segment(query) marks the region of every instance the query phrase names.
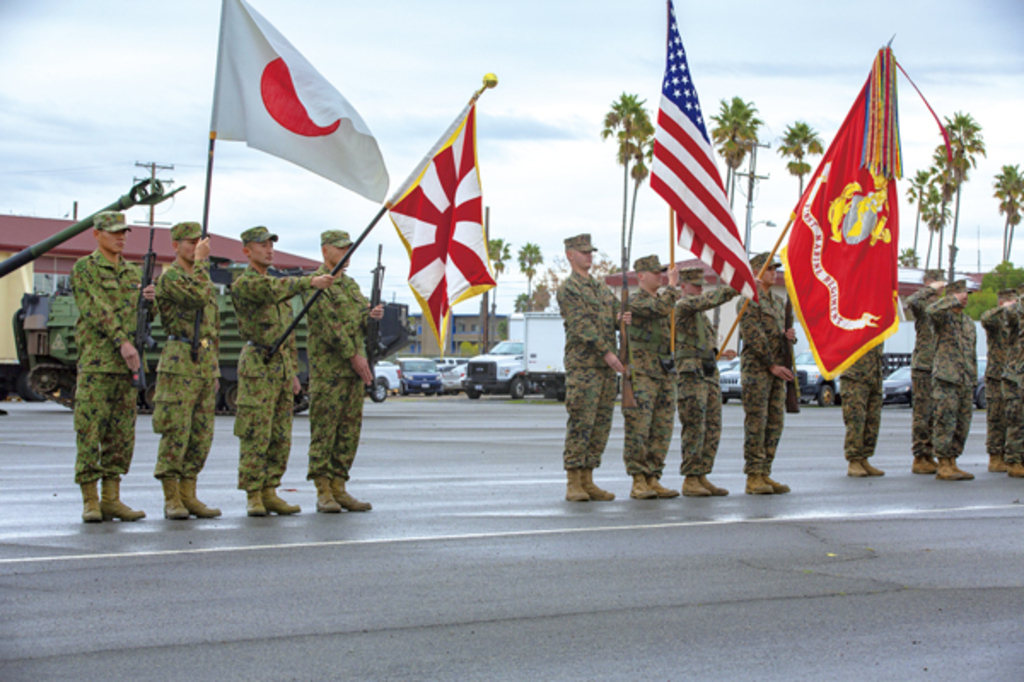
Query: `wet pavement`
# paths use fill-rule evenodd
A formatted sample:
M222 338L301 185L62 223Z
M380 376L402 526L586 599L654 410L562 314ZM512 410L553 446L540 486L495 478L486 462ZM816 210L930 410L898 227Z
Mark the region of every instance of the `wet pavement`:
M884 408L882 441L873 463L888 473L880 479L846 478L841 409L809 407L789 417L772 477L793 486L784 496L743 496L741 406L724 406L725 434L712 481L734 492L726 498L630 501L624 472L620 414L596 481L620 497L611 503L566 503L561 460L565 407L552 401L411 397L366 404L363 440L348 490L375 505L370 513L316 514L313 484L305 480L309 417L296 417L291 466L279 492L304 508L299 516L250 519L244 515L245 495L235 489L237 446L230 417L218 417L213 451L199 483L200 498L225 512L219 520L164 521L160 486L152 477L157 441L148 416L139 417L135 463L122 484L122 499L150 515L139 523L82 524L80 494L73 482L74 438L71 412L56 405L7 403L0 421L0 680L469 679L767 679L1018 680L1024 678L1022 505L1024 482L986 472L984 412L977 412L961 467L977 475L975 482L943 482L910 473L909 408ZM663 484L680 487L676 439Z

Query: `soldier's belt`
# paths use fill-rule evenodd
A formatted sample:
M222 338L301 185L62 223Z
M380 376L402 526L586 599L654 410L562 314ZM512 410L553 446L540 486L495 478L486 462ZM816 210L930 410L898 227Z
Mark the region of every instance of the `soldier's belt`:
M168 335L167 339L170 341L178 341L186 343L190 345L192 344L192 340L188 337L173 335ZM199 346L204 349L209 347L210 343L208 338L201 338L200 341Z

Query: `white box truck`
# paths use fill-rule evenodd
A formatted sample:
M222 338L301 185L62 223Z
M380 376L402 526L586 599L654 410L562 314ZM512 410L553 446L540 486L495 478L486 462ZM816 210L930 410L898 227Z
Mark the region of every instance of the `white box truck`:
M565 375L563 363L564 333L561 316L556 313L517 313L510 316L509 339L498 344L488 353L470 359L464 384L469 398L477 399L483 394L507 394L517 400L529 393L542 393L546 396L563 400L565 396Z

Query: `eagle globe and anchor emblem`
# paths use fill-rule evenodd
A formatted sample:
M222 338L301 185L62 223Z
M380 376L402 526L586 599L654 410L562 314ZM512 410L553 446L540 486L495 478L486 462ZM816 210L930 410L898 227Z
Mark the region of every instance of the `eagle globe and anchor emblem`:
M874 192L865 193L859 181L847 184L838 197L831 202L828 212L828 219L832 229L831 238L833 242L845 242L850 245L856 245L870 238L869 246L874 246L879 240L887 244L891 242L891 232L886 226L888 219L888 182L885 177L871 173L874 187Z

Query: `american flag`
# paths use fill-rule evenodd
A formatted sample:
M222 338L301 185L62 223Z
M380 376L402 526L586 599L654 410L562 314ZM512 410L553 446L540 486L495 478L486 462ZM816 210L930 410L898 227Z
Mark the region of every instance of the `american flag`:
M675 210L678 244L693 253L720 275L723 281L748 298L757 300L757 289L752 271L734 219L731 213L722 181L714 160L701 109L677 26L676 16L670 0L667 60L654 144L654 159L651 176L651 187Z

